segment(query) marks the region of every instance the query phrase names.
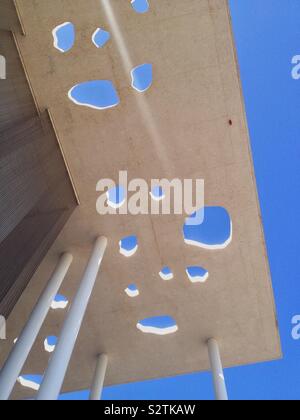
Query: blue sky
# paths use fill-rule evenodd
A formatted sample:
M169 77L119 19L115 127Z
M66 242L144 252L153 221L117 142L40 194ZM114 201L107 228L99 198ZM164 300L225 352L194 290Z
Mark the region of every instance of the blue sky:
M300 231L300 145L299 137L300 127L300 80L295 80L291 77L292 57L300 53L300 2L296 0L231 0L231 10L238 53L256 174L270 264L280 327L284 359L279 361L225 370L229 395L231 399L300 399L300 341L294 341L291 336L291 320L293 316L300 313L300 273L298 235ZM213 399L213 392L210 374L196 373L191 375L106 388L103 395L103 399ZM86 398L88 393L72 395L73 399Z

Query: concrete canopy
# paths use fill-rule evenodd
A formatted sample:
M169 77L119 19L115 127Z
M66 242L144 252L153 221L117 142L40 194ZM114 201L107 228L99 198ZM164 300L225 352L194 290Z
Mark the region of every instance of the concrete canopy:
M141 15L134 12L128 0L110 0L111 14L105 8L106 0L17 0L26 35L17 38L29 78L40 109L50 108L81 203L41 265L8 321L9 339L0 354L3 361L55 265L59 254L68 249L74 256L74 262L61 290L71 301L76 291L95 236L101 234L109 238L109 245L64 384L64 391L89 388L98 353L105 352L110 356L106 385L156 378L209 369L206 340L214 336L220 343L224 367L276 359L281 356L279 337L254 176L227 1L223 0L151 0L149 12ZM118 179L118 170L127 170L130 178L142 178L148 181L158 178L203 178L205 182L205 203L209 206L223 206L229 211L233 224L233 241L225 250L210 251L185 245L182 236L183 216L100 216L96 211L96 183L103 178ZM121 100L120 105L112 109L100 111L77 106L69 100L67 93L76 83L96 79L106 79L114 82ZM50 313L22 373L41 374L45 371L49 355L43 351L43 341L47 335L58 335L65 312L59 311ZM176 320L180 330L175 334L163 337L142 334L135 326L144 317L171 314ZM74 23L76 30L76 43L70 52L62 54L53 48L52 29L67 21ZM153 64L154 80L151 89L142 95L131 88L130 68L147 62ZM134 257L127 259L118 253L118 241L131 233L139 237L139 250ZM193 265L204 266L211 274L206 284L192 284L188 280L184 269ZM97 50L90 39L99 26L111 33L111 39L103 49ZM164 265L172 268L175 280L163 283L158 274ZM123 291L131 283L137 284L141 296L130 300ZM27 395L27 391L17 386L15 397Z

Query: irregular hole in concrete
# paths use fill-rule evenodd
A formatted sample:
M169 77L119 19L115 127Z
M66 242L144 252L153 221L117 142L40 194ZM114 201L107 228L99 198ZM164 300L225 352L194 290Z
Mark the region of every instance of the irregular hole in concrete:
M68 300L65 296L58 294L57 294L52 302L51 307L53 309L65 309L68 305Z
M136 12L141 14L144 13L148 12L150 6L148 0L131 0L131 4L133 8Z
M208 271L203 268L199 266L190 266L192 267L187 267L186 272L189 279L192 283L197 283L197 282L201 283L205 283L207 280L209 276L209 275Z
M150 193L151 198L156 201L160 201L164 199L165 197L165 195L162 187L160 186L155 186Z
M136 285L135 284L130 284L125 290L125 292L129 297L133 298L139 296L139 291Z
M41 375L22 375L18 377L17 381L23 386L27 388L34 389L32 390L38 391L42 382L43 378L43 376Z
M162 316L159 316L147 318L138 322L137 324L137 328L144 333L159 335L166 335L174 333L178 331L178 327L176 322L171 316L166 315Z
M120 252L123 256L127 257L131 257L132 256L136 253L138 248L138 244L137 237L133 235L134 236L129 236L122 239L119 243L120 248Z
M66 22L60 25L59 25L55 28L54 28L52 32L54 41L54 47L63 53L67 52L73 48L75 41L75 29L74 25L70 22Z
M232 242L232 222L229 214L225 208L221 207L205 207L204 209L200 209L188 218L186 220L183 227L184 242L187 244L210 250L217 250L226 248ZM203 210L204 212L204 220L198 224L194 224L194 220L197 220L199 214L199 220L202 220Z
M110 39L110 33L101 28L99 28L93 33L92 37L92 41L94 45L98 48L101 48L105 46L106 44Z
M45 339L44 344L44 348L46 352L50 353L54 352L58 339L56 336L49 336Z
M107 204L111 207L117 209L121 207L122 207L126 200L126 192L124 187L119 185L107 191L106 196L107 194Z
M153 80L153 68L152 64L147 63L136 67L131 71L132 83L132 87L136 90L141 93L146 91L151 87Z
M170 268L168 267L164 267L159 273L160 276L163 280L168 281L173 279L174 277L174 276Z
M69 99L77 105L87 107L98 110L103 110L111 108L117 106L120 102L119 96L112 82L107 80L96 80L92 81L88 81L78 84L71 88L68 93Z

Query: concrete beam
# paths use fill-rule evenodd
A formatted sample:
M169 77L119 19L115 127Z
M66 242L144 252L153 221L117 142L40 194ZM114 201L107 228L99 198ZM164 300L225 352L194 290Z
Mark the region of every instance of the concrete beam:
M12 0L1 0L1 4L0 25L0 30L6 30L14 32L18 32L24 35L25 35L25 32L20 16L16 1Z
M99 237L95 242L92 254L85 270L81 283L74 300L63 326L56 348L50 362L36 400L56 400L59 395L64 379L74 348L87 307L89 301L94 287L107 244L107 239L104 237Z

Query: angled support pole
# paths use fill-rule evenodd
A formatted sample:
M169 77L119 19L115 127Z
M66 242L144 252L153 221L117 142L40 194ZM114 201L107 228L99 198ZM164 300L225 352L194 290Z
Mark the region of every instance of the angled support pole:
M96 241L89 261L87 265L80 285L76 295L64 322L60 336L54 352L47 369L36 400L57 400L64 380L65 376L76 342L81 326L97 277L107 244L107 239L104 237L98 237Z
M66 253L61 256L58 264L45 288L36 305L27 323L13 348L0 373L0 400L7 400L11 393L18 377L33 346L51 306L51 304L55 297L65 277L72 262L73 258L71 254Z

